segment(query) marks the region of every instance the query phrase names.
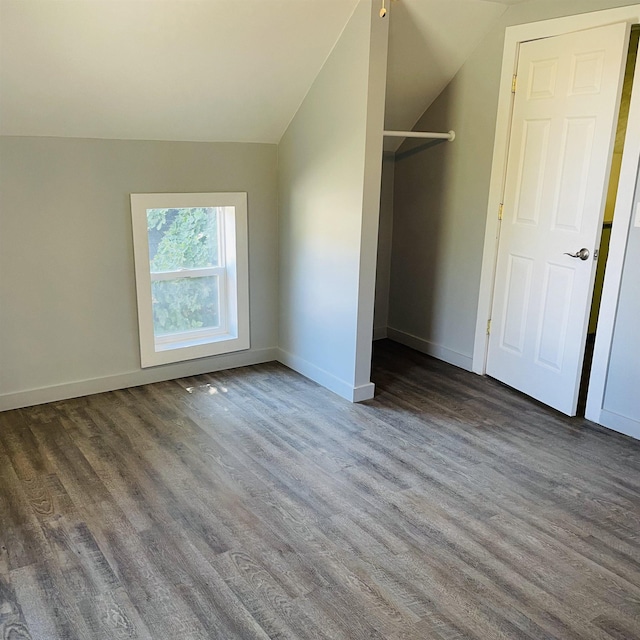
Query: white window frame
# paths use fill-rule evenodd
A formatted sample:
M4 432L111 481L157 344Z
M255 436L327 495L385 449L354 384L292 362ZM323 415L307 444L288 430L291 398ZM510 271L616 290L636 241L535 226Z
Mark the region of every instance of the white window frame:
M141 363L142 368L250 349L249 315L247 194L242 192L223 193L191 193L131 194L131 206ZM219 208L218 225L221 248L220 266L196 269L151 273L147 224L147 213L148 209L195 208ZM214 328L200 329L156 337L153 323L152 282L187 277L200 277L218 275L219 315L220 325Z

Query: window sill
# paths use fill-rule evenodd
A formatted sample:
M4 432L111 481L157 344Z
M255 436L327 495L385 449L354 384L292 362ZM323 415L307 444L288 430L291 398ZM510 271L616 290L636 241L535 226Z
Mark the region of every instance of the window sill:
M212 336L207 336L177 341L165 342L155 342L155 352L162 352L193 347L219 343L230 341L238 338L237 334L227 332Z

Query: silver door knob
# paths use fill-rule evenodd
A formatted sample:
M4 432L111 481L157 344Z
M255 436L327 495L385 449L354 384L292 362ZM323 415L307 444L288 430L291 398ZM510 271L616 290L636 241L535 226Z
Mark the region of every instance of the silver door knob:
M588 259L590 255L590 253L588 249L587 248L583 248L573 254L564 252L566 253L563 255L567 255L573 258L578 258L584 261Z

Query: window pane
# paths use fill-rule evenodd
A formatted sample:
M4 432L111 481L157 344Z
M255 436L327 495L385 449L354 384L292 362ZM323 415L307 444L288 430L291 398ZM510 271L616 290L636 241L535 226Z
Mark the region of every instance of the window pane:
M220 322L219 309L219 292L218 275L194 278L181 278L173 280L156 281L152 282L152 292L154 333L156 337L178 332L202 329L210 329L219 327Z
M218 208L170 208L168 209L147 209L147 223L151 272L171 271L188 268L199 268L219 266L220 257L218 231Z

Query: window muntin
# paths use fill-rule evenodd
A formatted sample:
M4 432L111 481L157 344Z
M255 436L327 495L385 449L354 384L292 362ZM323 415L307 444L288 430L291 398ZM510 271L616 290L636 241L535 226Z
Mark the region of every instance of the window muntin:
M246 193L214 193L210 194L131 194L142 367L249 348L248 305L248 253Z

